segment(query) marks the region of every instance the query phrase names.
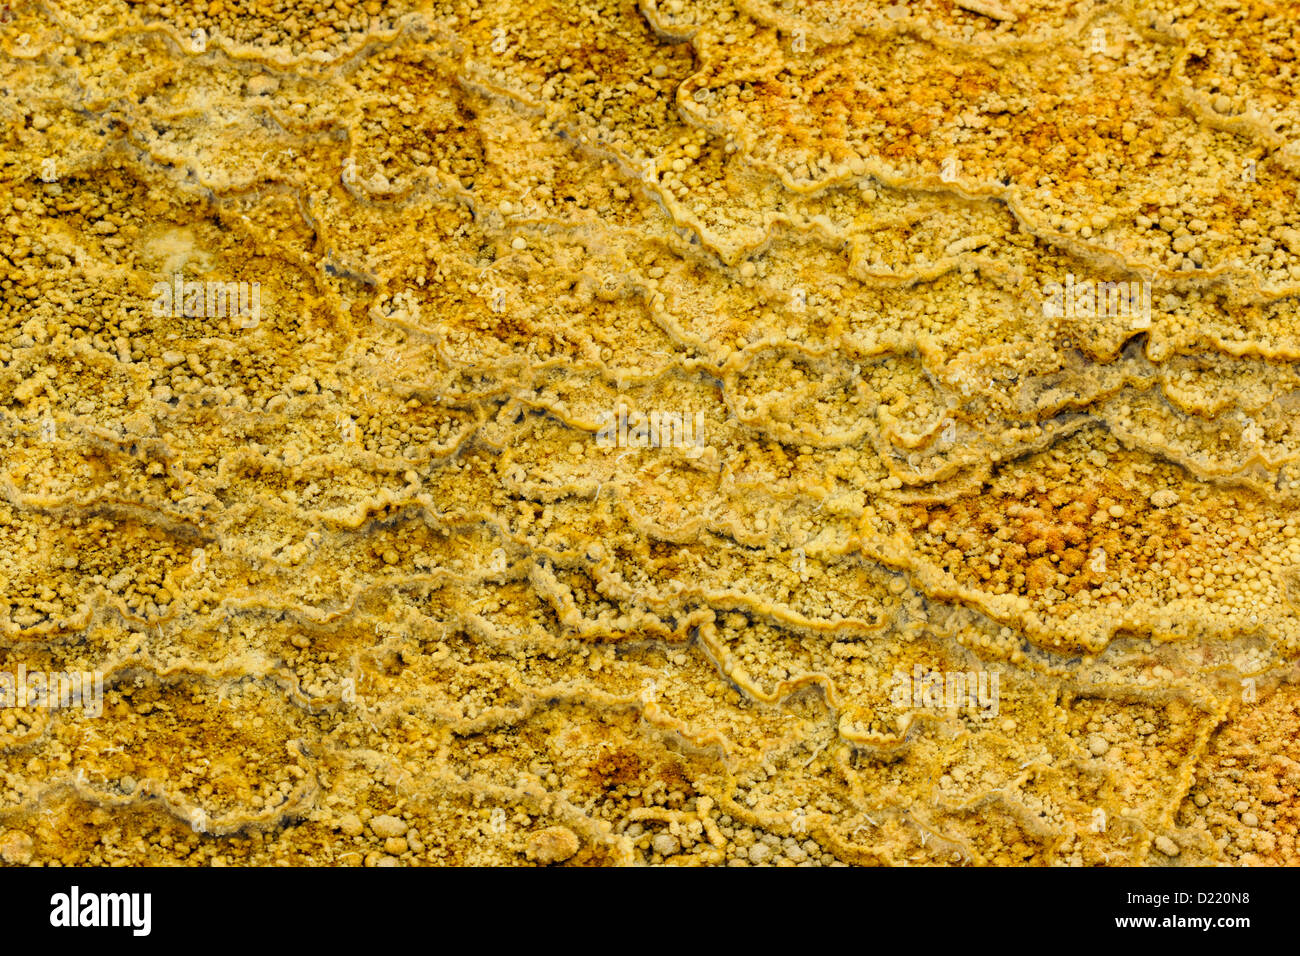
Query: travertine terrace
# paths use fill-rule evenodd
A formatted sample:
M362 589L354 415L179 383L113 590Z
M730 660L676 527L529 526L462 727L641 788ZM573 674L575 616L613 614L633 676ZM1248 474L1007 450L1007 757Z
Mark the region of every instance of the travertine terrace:
M9 864L1070 865L1299 864L1300 677L1300 115L1296 2L629 0L406 2L9 0L0 19L0 671L103 672L103 708L0 708L0 859ZM930 700L931 674L976 676L994 699Z

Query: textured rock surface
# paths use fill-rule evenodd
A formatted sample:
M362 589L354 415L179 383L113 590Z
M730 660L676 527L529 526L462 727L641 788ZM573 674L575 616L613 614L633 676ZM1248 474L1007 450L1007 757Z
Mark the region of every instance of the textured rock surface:
M626 864L1298 864L1300 590L1300 242L1294 4L1253 3L742 0L543 3L17 2L0 10L0 669L103 671L105 710L0 710L0 858L6 863ZM1149 281L1151 315L1045 315L1044 287L1068 281ZM184 281L259 284L261 316L155 314L155 284ZM620 402L633 412L701 416L700 443L612 448L597 433ZM946 707L895 699L896 674L996 674L997 706Z

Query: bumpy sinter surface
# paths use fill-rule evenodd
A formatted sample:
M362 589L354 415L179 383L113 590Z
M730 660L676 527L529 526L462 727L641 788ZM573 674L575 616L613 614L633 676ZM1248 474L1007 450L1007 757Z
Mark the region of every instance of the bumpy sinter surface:
M1297 2L756 0L371 2L17 0L0 11L0 669L103 672L103 712L16 706L0 711L0 858L9 863L362 864L1299 864L1300 660L1300 176ZM177 278L259 291L256 321L206 306L157 310L157 285ZM1149 281L1150 309L1045 308L1045 288ZM635 429L597 434L620 406L699 427L699 442L639 443ZM964 676L997 694L986 702L929 697L929 674Z

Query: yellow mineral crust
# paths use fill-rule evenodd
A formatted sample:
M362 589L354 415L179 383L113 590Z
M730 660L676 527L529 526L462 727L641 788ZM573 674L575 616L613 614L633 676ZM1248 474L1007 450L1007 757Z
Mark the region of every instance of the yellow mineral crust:
M143 3L15 0L0 9L0 854L4 864L1103 865L1297 864L1300 708L1300 115L1295 4L958 0L666 0ZM91 674L80 702L17 698L17 675Z

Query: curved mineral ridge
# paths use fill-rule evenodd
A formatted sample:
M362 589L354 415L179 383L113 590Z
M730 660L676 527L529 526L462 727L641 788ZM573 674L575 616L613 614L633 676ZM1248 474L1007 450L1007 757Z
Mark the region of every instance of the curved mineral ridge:
M1296 3L768 0L144 3L16 0L0 11L0 671L102 672L104 708L0 709L0 860L24 863L1117 864L1299 864L1300 704L1300 253Z

